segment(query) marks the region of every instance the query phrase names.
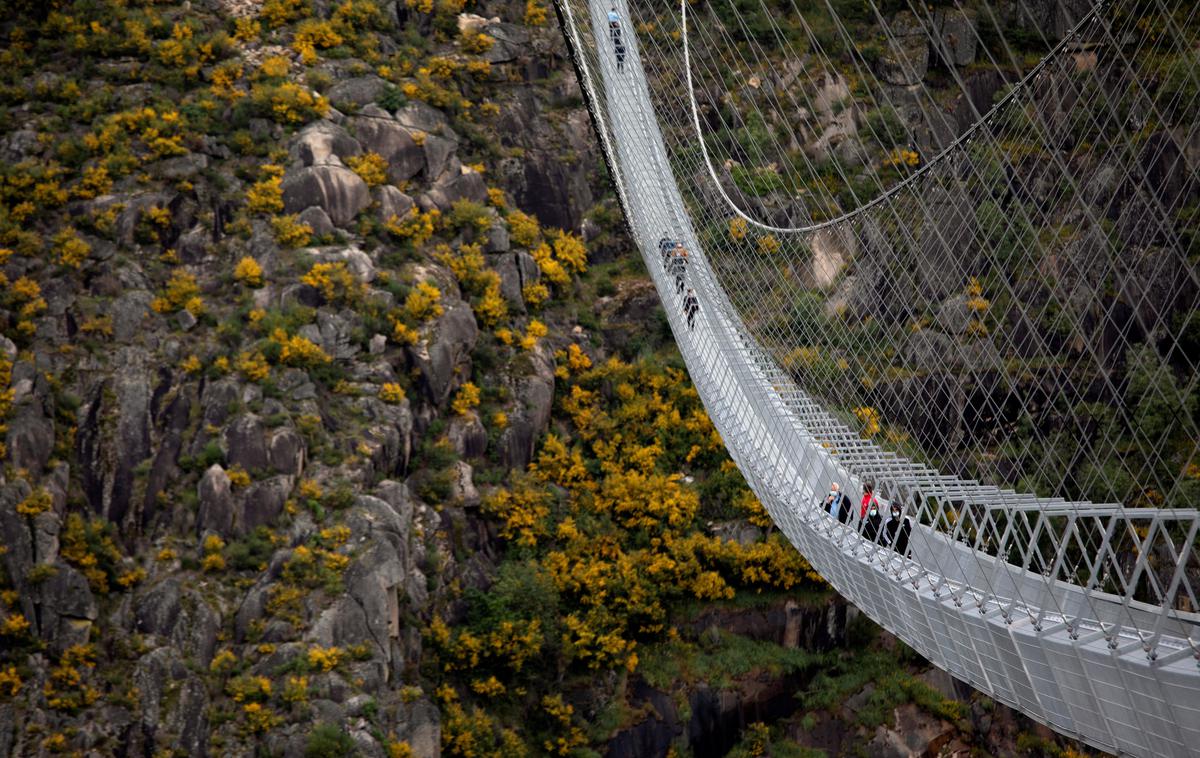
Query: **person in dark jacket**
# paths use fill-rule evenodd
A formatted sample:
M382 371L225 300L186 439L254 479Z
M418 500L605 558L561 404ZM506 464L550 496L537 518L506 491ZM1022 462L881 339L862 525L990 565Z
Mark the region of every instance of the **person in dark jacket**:
M658 241L660 253L663 267L667 267L671 258L672 251L677 243L664 232L664 236Z
M902 555L907 554L912 526L911 519L902 515L902 507L894 502L891 506L891 517L884 523L883 530L884 534L883 543Z
M872 542L879 542L880 538L882 522L882 517L876 504L871 504L868 509L866 516L861 522L862 534L865 539Z
M624 65L626 54L626 49L624 44L618 39L615 45L614 50L619 72L623 72Z
M841 523L847 523L852 513L852 505L850 500L845 494L840 491L840 486L837 482L833 482L830 487L830 491L823 501L823 509Z
M695 316L699 308L698 300L692 288L688 288L683 307L689 330L693 330Z
M674 278L676 287L676 294L683 294L686 275L688 256L687 250L683 247L682 243L677 243L673 255L671 262L670 271Z

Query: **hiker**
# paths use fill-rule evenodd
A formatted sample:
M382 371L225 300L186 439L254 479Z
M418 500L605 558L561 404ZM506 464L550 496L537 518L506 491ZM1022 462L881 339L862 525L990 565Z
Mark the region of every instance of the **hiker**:
M673 250L676 244L675 240L671 239L665 231L663 236L658 243L663 267L667 267Z
M863 486L864 493L860 503L860 511L859 518L862 519L866 517L869 506L873 504L878 508L879 504L873 492L873 483L869 482L865 482Z
M699 308L698 300L692 288L688 288L686 297L684 301L683 308L686 315L688 329L693 330L695 316Z
M610 36L613 41L618 41L621 35L620 26L620 17L615 8L615 6L612 6L608 14L609 27L610 31Z
M824 500L823 505L824 510L841 523L847 523L851 515L852 511L851 501L845 494L840 491L840 486L836 481L830 484L830 491Z
M676 289L676 294L681 294L684 290L688 254L681 242L677 242L671 262L670 272L672 273L675 279Z
M618 68L618 73L623 72L624 65L626 54L626 49L623 43L618 38L614 50Z
M871 542L879 542L881 532L882 518L877 504L872 503L868 509L867 514L861 524L862 534L864 538Z
M911 519L902 515L902 508L900 504L892 503L890 511L890 518L883 525L883 544L891 546L893 550L902 555L907 554L912 525Z

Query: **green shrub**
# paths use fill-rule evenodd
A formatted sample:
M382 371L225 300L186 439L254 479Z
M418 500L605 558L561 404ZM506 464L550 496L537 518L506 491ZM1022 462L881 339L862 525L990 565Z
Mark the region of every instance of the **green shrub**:
M899 145L908 144L908 131L899 114L894 107L888 105L870 111L866 117L866 124L869 132L877 143L887 151Z
M394 111L399 109L405 105L407 100L402 91L397 87L389 83L384 89L382 93L376 100L377 105L387 111Z
M304 753L305 758L347 758L358 755L354 741L341 727L331 724L321 724L314 728L309 734Z
M236 570L260 570L269 561L274 549L270 531L264 526L259 526L253 532L228 546L225 553L230 565Z

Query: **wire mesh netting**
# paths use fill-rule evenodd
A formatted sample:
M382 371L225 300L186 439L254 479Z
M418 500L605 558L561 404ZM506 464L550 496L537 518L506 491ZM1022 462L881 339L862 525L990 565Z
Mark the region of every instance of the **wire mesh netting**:
M1198 657L1198 555L1200 299L1198 85L1200 10L1188 1L924 3L835 0L712 0L675 4L560 0L559 9L631 228L655 277L692 376L737 462L781 528L837 588L936 662L1040 719L1103 747L1145 754L1196 751L1163 687L1181 684L1184 713L1200 716L1194 659L1187 679L1169 679L1166 666ZM900 505L914 527L908 548L885 550L858 508L860 489L871 485L878 501ZM853 494L853 518L843 524L817 506L832 479ZM1008 626L1007 639L937 607L935 600ZM1120 682L1124 694L1086 682L1092 675ZM1142 721L1147 704L1173 727ZM1135 722L1146 736L1123 736L1120 725ZM671 246L677 240L692 255L682 262ZM1124 669L1132 653L1149 669ZM1013 629L1033 630L1036 646Z

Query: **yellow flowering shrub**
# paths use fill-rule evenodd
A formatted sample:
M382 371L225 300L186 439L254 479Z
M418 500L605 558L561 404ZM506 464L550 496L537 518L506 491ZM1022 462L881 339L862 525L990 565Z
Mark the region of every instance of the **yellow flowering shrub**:
M493 327L504 321L508 316L508 307L501 291L501 280L499 274L490 270L487 283L484 288L483 293L473 306L474 313L484 327L489 328Z
M307 702L309 695L309 684L307 676L289 676L281 694L282 699L289 704L301 704Z
M384 402L391 404L398 404L404 401L406 396L404 390L399 384L393 383L386 383L380 387L379 398Z
M548 333L548 328L541 322L535 319L530 321L526 330L526 334L521 343L524 350L533 350L537 345L541 338L545 337Z
M283 167L272 164L268 164L261 167L265 178L252 185L246 192L246 205L248 210L253 213L276 213L283 210L282 191L281 187L283 172Z
M86 168L74 190L75 196L82 199L90 199L105 194L111 190L113 183L106 166L97 164Z
M108 594L110 578L115 580L117 567L123 558L113 539L112 525L100 518L88 520L78 513L69 513L60 532L60 555L65 561L78 569L87 579L92 590L100 594Z
M471 689L478 694L488 697L496 697L504 694L507 690L502 683L493 675L485 679L475 679L471 684Z
M18 695L23 685L23 682L15 666L10 666L6 669L0 667L0 696L6 696L12 698Z
M25 636L31 626L29 621L25 619L24 615L19 613L15 613L7 616L0 620L0 636L11 637L9 638Z
M921 161L919 154L915 151L903 148L894 148L883 161L882 164L885 167L893 166L905 168L914 168L920 165Z
M417 330L409 326L399 319L393 321L393 328L392 337L393 341L401 345L414 345L419 341L420 335Z
M260 675L256 676L244 675L233 678L226 683L225 692L236 702L265 702L272 694L272 684L270 679Z
M549 289L543 284L539 282L533 282L522 288L522 295L523 299L528 306L534 308L539 307L549 299L550 295Z
M283 248L296 248L310 245L314 231L311 225L300 221L298 216L294 214L276 216L271 219L272 228L276 242Z
M314 645L310 647L307 653L307 662L311 668L325 672L327 672L337 668L345 656L344 651L337 647L323 647Z
M235 85L242 78L244 71L242 65L234 62L228 62L215 67L210 75L210 91L213 96L231 104L246 96L246 92Z
M349 168L353 171L369 186L377 186L387 183L388 161L379 154L372 152L367 152L363 154L347 158L346 162Z
M870 438L881 431L880 414L875 408L867 406L854 408L854 414L859 420L862 426L861 433Z
M506 216L512 242L518 247L531 248L537 243L541 236L541 229L536 217L515 209Z
M308 12L307 3L302 0L266 0L262 4L258 18L264 22L271 28L278 28L300 18Z
M592 367L592 361L583 351L578 345L574 343L568 346L566 358L568 366L572 372L577 372L584 371Z
M222 571L227 567L222 553L226 546L224 540L216 535L210 534L205 539L202 545L203 557L201 563L201 569L205 572L213 572Z
M51 669L49 679L43 687L43 694L49 707L54 710L73 713L94 703L100 696L99 691L86 681L96 663L96 654L92 645L72 645L59 656L58 664Z
M441 214L438 210L434 209L427 212L420 212L415 207L410 209L402 219L394 216L387 220L384 225L387 231L402 240L410 242L413 247L420 247L432 237Z
M283 717L276 713L269 707L258 702L252 702L242 705L243 725L244 731L249 734L263 734L275 728L283 722Z
M329 103L325 98L294 82L284 82L278 85L261 82L253 85L251 92L251 99L262 114L268 116L281 123L290 124L301 124L328 115Z
M503 489L484 499L482 506L485 513L499 521L501 536L522 545L531 546L537 545L539 540L548 534L547 518L550 514L550 496L542 487L530 486L527 480L520 480L512 487Z
M343 44L344 39L335 28L333 24L328 21L309 18L299 23L295 29L292 46L293 50L300 54L303 62L310 65L316 62L318 58L316 50L336 47Z
M270 377L270 365L261 352L241 352L238 357L235 368L250 381L261 383Z
M253 257L245 256L239 260L238 264L235 266L234 275L235 280L246 286L255 288L263 286L263 270L261 266Z
M568 270L574 273L581 274L587 271L587 251L582 239L576 235L566 232L562 232L555 237L553 249L555 258Z
M736 241L741 241L747 236L748 230L748 225L745 219L740 217L736 217L729 220L728 225L729 236Z
M259 78L274 79L281 78L285 76L289 73L291 65L287 57L275 55L277 56L268 56L263 59L258 72Z
M461 244L456 252L448 245L443 244L436 247L433 257L452 271L465 292L477 293L490 282L494 272L487 268L486 259L479 244Z
M200 290L195 276L182 267L173 270L163 294L152 301L152 308L158 313L171 313L185 308L196 316L204 311L203 303L199 295Z
M262 26L259 20L246 16L235 19L235 28L234 39L239 42L246 43L256 41L262 36Z
M549 244L541 243L531 251L531 255L536 261L543 276L556 285L563 286L569 284L571 280L570 275L561 262L553 257L553 249Z
M547 14L547 8L538 0L527 0L524 15L524 24L527 26L541 26L546 22Z
M423 322L442 315L444 310L441 304L441 292L436 286L427 282L421 282L407 295L404 306L404 312L407 317L418 322Z
M279 362L284 365L309 368L331 363L333 359L317 345L305 337L298 335L289 336L280 329L271 338L280 345Z
M248 486L252 481L249 473L239 466L235 465L226 472L232 486L236 488L242 488Z
M536 658L545 643L541 621L534 619L526 622L504 620L480 634L468 629L458 628L451 629L440 617L435 615L427 631L427 636L443 658L445 670L476 670L482 665L494 665L515 672L521 671L527 663Z
M550 719L554 725L551 736L542 742L544 749L552 755L567 756L575 754L576 749L587 746L588 742L587 734L574 722L575 707L564 701L560 692L542 698L540 705L542 710Z
M481 398L480 389L474 383L468 382L460 387L453 400L451 406L452 411L457 415L467 415L470 411L479 406Z
M68 226L62 228L53 238L55 254L58 263L65 267L78 269L91 253L91 246L77 235L77 231L72 227Z
M320 500L324 494L322 487L320 487L320 483L313 479L302 479L300 482L299 492L301 498L305 498L309 500Z
M982 285L977 277L972 276L969 280L965 293L967 298L966 305L976 317L981 318L985 315L990 308L991 304L989 300L983 296L983 289Z
M43 488L40 488L35 490L29 495L17 503L16 508L17 513L24 516L33 517L50 510L53 504L53 499L49 492Z
M462 35L460 43L464 52L477 55L482 54L491 49L495 42L495 39L488 35L483 33L475 32Z
M302 282L318 290L326 301L333 304L352 305L360 301L366 292L366 286L355 277L345 262L338 261L331 263L317 263L301 278Z
M210 663L210 671L217 673L227 672L233 669L236 665L238 659L236 655L230 650L226 648L218 652L213 658Z
M415 758L415 754L408 742L404 742L389 740L385 744L385 750L388 758Z

